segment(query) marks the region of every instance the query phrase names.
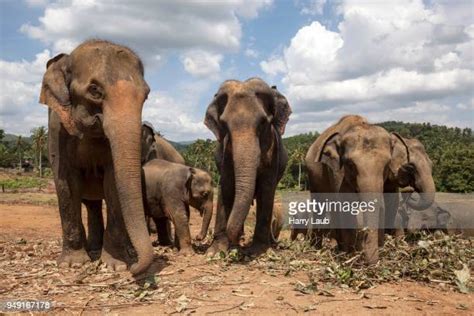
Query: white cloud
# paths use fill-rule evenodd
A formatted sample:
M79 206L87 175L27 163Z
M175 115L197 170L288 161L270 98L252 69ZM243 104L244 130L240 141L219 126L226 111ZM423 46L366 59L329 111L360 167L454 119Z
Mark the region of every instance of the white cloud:
M323 14L323 10L327 0L308 0L307 3L304 3L300 12L301 14L312 15L319 15Z
M8 132L25 134L29 134L31 128L34 127L47 124L47 109L38 103L39 94L41 86L40 82L45 69L46 62L51 57L49 50L45 50L37 55L32 62L24 60L17 62L11 62L0 59L0 85L1 89L0 98L0 126Z
M336 67L336 55L343 44L343 41L338 33L329 31L318 22L314 22L307 26L301 28L292 39L290 45L284 52L284 56L288 71L288 75L292 77L290 80L296 84L316 80L326 79L334 71L333 68Z
M251 48L247 48L244 52L244 55L251 58L258 58L260 54L259 53L257 50Z
M198 138L212 138L212 135L206 127L204 126L202 116L197 113L194 104L185 98L177 100L169 96L164 92L154 91L149 96L143 108L143 120L152 122L156 129L158 130L168 139L176 141L186 141Z
M263 71L271 76L275 76L281 73L285 73L287 70L286 65L283 59L275 56L270 58L270 59L265 61L265 60L260 62L260 66Z
M86 39L95 37L104 38L128 45L137 50L148 61L152 62L155 55L161 55L170 50L189 49L196 49L230 51L235 51L239 48L242 30L239 18L255 18L260 10L269 6L273 2L269 0L202 1L195 2L186 0L172 1L148 1L144 0L130 1L121 0L115 1L107 1L91 0L87 1L71 0L67 1L58 0L46 6L43 16L39 18L39 24L24 24L20 30L30 37L39 40L52 47L55 52L68 52L82 41Z
M335 121L341 114L356 113L369 116L373 115L379 120L389 120L395 117L408 121L414 119L450 124L458 123L462 126L474 126L472 116L456 112L456 104L470 104L474 82L474 27L472 14L466 14L472 8L464 3L435 3L429 6L421 0L404 0L396 2L364 1L340 1L336 9L340 16L340 22L335 30L329 30L317 20L299 29L280 55L270 57L260 63L261 69L270 76L281 75L283 84L295 113L306 113L296 120L290 120L289 132L299 128L312 130L309 120L317 120L318 115L323 115L327 121ZM411 117L409 111L415 111Z
M186 53L182 56L182 62L185 70L189 73L194 76L201 77L213 77L215 78L220 71L220 63L224 57L220 54L217 54L208 52L201 50L194 50Z

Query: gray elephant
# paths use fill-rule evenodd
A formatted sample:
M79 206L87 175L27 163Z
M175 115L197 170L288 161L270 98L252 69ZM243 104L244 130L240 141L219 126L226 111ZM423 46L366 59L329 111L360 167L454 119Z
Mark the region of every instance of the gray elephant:
M340 213L330 213L332 224L341 225L342 220L346 221L344 229L337 229L333 231L333 236L337 241L340 248L345 251L350 251L360 247L367 263L374 263L378 261L378 246L383 243L383 229L378 229L384 226L384 204L383 197L380 193L384 192L384 183L388 177L388 168L391 161L392 143L390 135L386 130L378 126L370 124L363 117L350 115L345 117L322 133L309 149L305 159L310 181L310 189L312 193L327 193L331 192L346 193L356 193L355 197L363 201L376 201L374 212L363 214L363 222L368 228L359 240L359 231L347 227L358 227L357 218L350 215L344 216Z
M226 251L231 247L237 247L252 200L256 198L257 210L255 231L252 246L249 250L253 253L258 253L268 248L272 241L271 226L275 189L284 172L288 158L281 137L284 132L291 110L286 98L274 87L270 87L262 80L258 78L252 78L245 81L229 80L222 84L207 109L204 123L216 136L218 143L216 154L216 164L221 175L214 238L207 255L213 255L221 251Z
M189 229L189 206L196 208L203 217L203 221L200 233L195 238L200 241L206 237L209 225L212 217L213 207L213 191L212 180L209 174L202 170L170 162L160 159L154 159L144 164L143 169L143 178L145 189L143 192L145 209L146 213L156 221L164 218L168 218L173 222L175 229L175 242L182 253L188 253L192 250L191 245L191 239Z
M185 161L179 152L167 141L158 133L155 130L152 124L146 121L142 122L142 165L153 159L162 159L171 162L184 165ZM157 243L163 246L167 246L172 244L170 220L166 217L156 218L154 221L154 226L150 217L146 216L148 229L151 234L155 229L158 236Z
M62 227L63 245L58 261L60 266L78 265L90 260L88 251L101 250L101 259L109 266L115 269L124 269L128 264L133 274L144 272L153 261L153 249L146 230L141 188L140 137L142 108L150 89L144 79L143 64L137 55L126 47L101 40L89 40L78 46L70 55L61 54L48 61L42 84L40 102L49 106L48 136L49 156L53 171L57 194ZM87 241L81 217L81 201L86 205L89 214L101 213L102 198L107 201L107 225L104 233L102 216L91 216L96 219L89 223L90 236Z
M387 233L393 233L396 225L394 225L395 219L399 205L400 198L398 193L401 188L410 187L414 189L413 191L418 193L419 198L415 199L407 194L406 203L409 208L414 210L421 211L430 208L434 201L435 197L435 185L432 173L432 163L422 143L416 139L405 138L396 133L391 133L392 143L392 159L389 168L389 176L384 185L384 192L391 193L386 195L386 212L385 225Z
M365 213L363 221L369 228L366 234L362 239L357 239L357 230L347 229L338 229L331 232L342 250L348 251L360 246L368 263L375 263L378 259L378 246L383 245L385 227L393 228L395 224L395 217L398 206L399 196L398 189L403 186L412 185L423 194L419 202L410 202L414 208L421 208L432 203L434 195L434 185L431 173L431 164L421 144L415 140L406 141L397 134L390 134L381 127L370 124L361 116L350 115L345 117L322 133L308 151L306 158L306 165L308 172L311 192L318 193L326 193L333 192L346 193L353 192L357 194L361 200L378 200L374 214ZM337 223L341 216L332 219ZM361 241L359 245L355 241Z

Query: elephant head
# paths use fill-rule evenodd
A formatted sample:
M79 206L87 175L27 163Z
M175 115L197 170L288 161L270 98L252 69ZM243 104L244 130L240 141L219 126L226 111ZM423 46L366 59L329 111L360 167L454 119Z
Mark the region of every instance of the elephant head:
M189 195L190 205L198 210L203 218L203 221L200 232L195 239L200 240L205 238L207 234L209 225L212 218L213 210L213 185L211 176L206 172L202 170L194 168L190 168L189 177L187 183L187 188Z
M184 165L185 161L181 155L172 145L159 134L159 132L155 132L153 125L151 123L144 121L142 127L142 154L141 156L143 164L153 159L162 159L167 161L176 163Z
M142 63L138 56L128 48L100 40L92 40L79 45L70 55L61 54L48 61L42 84L40 103L45 104L58 115L65 130L71 135L80 138L106 138L110 145L116 185L121 209L128 234L138 256L137 260L129 269L135 274L143 271L151 264L153 253L146 228L142 200L140 161L141 150L140 145L141 117L143 104L149 92L149 88L144 79L144 71Z
M393 151L392 154L392 161L390 165L391 175L400 187L412 186L421 197L417 200L411 198L407 200L408 206L415 210L423 210L428 208L433 204L435 196L435 186L432 174L432 163L426 152L422 143L416 139L406 139L395 133L391 134Z
M141 136L141 145L142 149L141 154L141 163L143 164L151 160L156 158L155 134L154 127L148 122L144 121L142 125Z
M252 78L243 82L234 80L225 81L215 95L207 110L204 123L215 135L217 139L222 145L224 155L223 159L232 159L233 171L235 182L235 197L226 228L227 236L231 244L238 244L239 237L246 217L255 194L257 171L261 165L270 163L267 158L272 149L275 137L274 133L283 134L291 111L290 107L285 97L274 87L270 87L262 80L258 78ZM222 168L224 161L221 161L219 168Z
M345 133L336 132L328 136L318 154L317 161L321 162L329 166L334 174L341 175L339 181L343 181L350 186L352 192L368 192L379 193L383 192L383 184L388 175L388 167L391 157L391 149L390 136L383 128L370 124L364 123L348 129Z

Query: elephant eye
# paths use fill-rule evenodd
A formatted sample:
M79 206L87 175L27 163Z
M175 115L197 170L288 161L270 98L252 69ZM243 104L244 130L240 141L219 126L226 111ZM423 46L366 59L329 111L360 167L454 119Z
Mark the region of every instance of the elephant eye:
M88 90L89 93L94 99L99 100L103 99L103 92L101 88L96 84L93 84L93 83L89 85Z

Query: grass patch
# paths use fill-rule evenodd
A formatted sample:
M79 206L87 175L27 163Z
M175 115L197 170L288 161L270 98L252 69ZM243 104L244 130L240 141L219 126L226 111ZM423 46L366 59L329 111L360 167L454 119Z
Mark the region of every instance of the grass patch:
M23 176L20 176L11 178L7 179L4 179L0 180L0 186L3 186L4 188L9 190L26 189L45 187L47 184L48 180L47 178L31 177Z

